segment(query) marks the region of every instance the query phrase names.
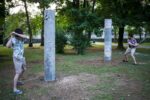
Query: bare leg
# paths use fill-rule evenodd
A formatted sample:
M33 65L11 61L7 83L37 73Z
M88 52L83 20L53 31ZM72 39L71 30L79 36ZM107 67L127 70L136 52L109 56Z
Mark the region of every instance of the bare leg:
M130 53L131 49L128 47L125 52L124 55L123 62L128 62L128 54Z
M135 48L131 50L131 56L134 62L134 64L138 64L137 63L134 55L136 50Z
M17 85L23 85L25 83L21 80L25 79L23 77L23 75L25 71L25 70L22 65L22 72L21 72L18 80Z
M23 57L22 62L22 67L21 65L22 71L20 74L20 78L24 79L22 78L23 76L24 71L25 73L26 67L26 62L25 57Z
M128 53L126 53L127 54L124 54L123 62L124 60L124 62L128 62Z
M14 85L13 90L16 91L17 89L17 82L19 78L20 74L15 74L14 81Z
M21 73L19 78L22 78L25 71L24 69Z
M137 64L136 60L134 55L131 55L132 58L134 62L134 64Z
M125 54L125 59L123 60L127 61L128 60L128 56L129 55Z

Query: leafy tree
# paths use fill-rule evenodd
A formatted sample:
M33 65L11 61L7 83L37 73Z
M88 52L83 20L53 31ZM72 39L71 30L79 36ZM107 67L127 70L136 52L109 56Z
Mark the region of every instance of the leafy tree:
M150 1L148 0L143 0L144 2L143 3L143 7L142 5L143 9L143 17L144 23L143 21L143 26L145 29L146 33L150 33L150 19L149 21L150 15ZM141 15L142 15L142 14L141 13Z
M127 25L135 26L136 25L139 23L141 24L142 23L146 20L143 19L147 19L149 16L150 15L145 13L143 17L143 13L148 11L145 10L147 10L146 7L143 7L141 1L142 0L101 0L100 3L102 7L101 6L101 11L103 15L107 18L112 18L115 25L119 27L119 31L118 35L119 33L118 42L118 47L116 48L121 49L125 48L123 46L123 41L124 27Z
M67 43L67 39L65 35L65 31L64 31L62 26L61 28L61 24L56 24L56 53L64 53L64 48Z
M26 23L28 28L29 40L29 47L32 47L33 46L32 39L32 32L31 27L30 20L29 16L30 18L27 5L27 0L19 0L22 1L24 3L25 13L26 19ZM14 7L19 6L21 5L18 5L17 1L18 2L19 1L13 0L15 1L10 0L6 0L6 1L8 5L7 6L7 10L10 10L8 9Z
M42 16L41 15L37 15L33 18L31 18L31 26L32 24L31 28L34 35L35 35L39 34L41 30L42 25L41 21L42 23Z
M8 38L10 32L12 32L12 30L13 30L17 27L21 28L22 30L23 28L24 33L27 34L28 34L28 29L26 23L26 17L24 12L18 12L20 13L13 14L10 16L6 16L5 27L5 36L6 34L5 39L7 39L7 36ZM31 21L31 26L32 24L31 28L34 36L35 35L39 34L39 32L41 29L41 16L36 16L34 18L30 19Z
M31 25L29 17L29 14L27 6L27 0L23 0L25 9L26 16L27 22L28 31L29 35L29 47L33 47L32 38L33 37L32 34Z
M71 42L77 52L77 54L83 54L86 48L89 44L91 33L93 31L97 32L96 31L96 29L97 29L102 25L98 22L100 22L100 19L94 11L95 1L94 2L94 3L87 0L84 0L83 2L80 0L73 0L72 2L68 0L66 0L66 6L65 6L61 9L58 11L58 15L61 16L65 16L66 18L67 23L69 23L67 30L68 30L70 34L71 32L72 38Z
M11 32L18 27L22 29L23 29L24 33L27 34L27 32L26 28L27 30L26 25L26 18L24 13L20 12L21 13L14 14L10 16L6 16L5 21L5 26L4 30L5 34L3 44L5 45L10 35L10 31Z
M54 0L28 0L31 2L35 3L39 3L39 7L41 10L41 17L42 15L41 19L42 17L41 23L42 21L41 30L41 46L44 46L44 10L49 7L49 5L50 3L56 1Z
M5 32L7 36L8 36L11 31L12 33L12 29L13 30L17 27L22 28L25 33L26 33L26 18L24 13L16 13L18 14L14 14L10 16L6 16L5 25Z
M4 0L1 0L0 3L0 26L1 28L3 24L4 26L4 20L5 22L4 18L5 20L5 4Z

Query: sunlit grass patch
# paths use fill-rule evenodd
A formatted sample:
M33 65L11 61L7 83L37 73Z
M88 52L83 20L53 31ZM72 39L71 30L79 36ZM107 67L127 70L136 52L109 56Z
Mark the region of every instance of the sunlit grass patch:
M150 43L143 43L140 45L145 46L150 46Z
M35 43L34 42L33 47L29 47L29 44L24 44L25 49L26 48L37 49L43 49L43 48L41 45L40 47L40 43Z

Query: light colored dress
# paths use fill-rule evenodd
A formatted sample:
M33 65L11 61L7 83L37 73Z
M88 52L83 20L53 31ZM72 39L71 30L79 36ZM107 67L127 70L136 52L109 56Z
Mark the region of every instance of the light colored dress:
M26 63L24 55L23 57L24 53L24 40L20 40L14 37L12 38L11 39L13 51L13 60L15 68L16 73L20 74L25 68L26 70Z

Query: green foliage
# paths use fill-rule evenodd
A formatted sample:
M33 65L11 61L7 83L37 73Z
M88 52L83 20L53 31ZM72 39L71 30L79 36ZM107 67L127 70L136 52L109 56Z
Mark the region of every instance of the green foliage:
M39 8L43 9L44 7L44 9L49 7L49 5L50 3L56 1L54 0L27 0L28 2L35 3L39 3Z
M98 2L101 4L100 14L101 12L103 17L104 16L108 18L108 17L113 19L114 24L118 26L126 25L137 26L137 25L141 26L143 22L149 23L148 22L150 21L148 20L150 16L149 10L150 12L150 6L148 1L144 0L142 1L144 2L146 3L144 4L141 3L143 2L139 0L102 0Z
M90 5L86 5L89 7L84 7L76 8L73 4L73 2L72 2L68 0L67 2L66 0L66 6L61 9L58 13L59 16L66 16L64 17L66 21L65 25L66 24L70 24L66 26L67 30L71 34L72 40L70 41L71 43L74 47L77 52L77 54L83 54L85 50L89 45L88 45L90 40L89 37L89 33L93 32L94 30L97 33L99 33L99 29L102 25L101 21L101 17L97 17L99 16L95 13L92 13L90 10ZM81 4L80 6L82 6Z
M56 53L64 53L64 48L66 44L67 40L64 34L64 33L59 32L61 33L57 32L56 32Z
M1 17L0 18L0 27L4 26L5 20L5 18Z
M31 19L31 28L34 35L36 35L40 32L38 31L41 31L42 23L42 16L40 15L36 15L35 17Z
M129 33L133 33L131 34L136 33L136 28L135 27L127 26L126 25L125 30Z
M4 22L5 20L4 21L5 17L5 5L4 0L1 0L0 3L0 26L1 28L3 24L4 26Z
M80 33L76 33L73 35L73 39L72 37L71 43L74 47L74 48L77 52L77 54L84 54L85 50L89 45L89 42L87 36ZM75 35L76 34L78 35ZM79 37L79 35L80 35L80 36Z
M62 29L62 28L58 23L56 26L56 53L64 53L64 48L67 42L67 38L65 37L65 33Z
M101 25L99 22L100 22L100 20L97 16L96 14L90 13L86 10L88 9L82 9L78 10L76 9L72 9L71 11L71 15L72 15L70 19L72 21L73 21L70 26L70 30L74 31L73 32L72 36L73 36L72 44L77 51L77 54L83 54L85 50L89 45L89 41L87 32L88 33L89 32L95 31L95 33L99 33L98 30ZM84 31L85 33L83 33Z
M8 36L10 32L14 31L14 29L18 27L23 29L24 33L27 34L28 33L27 30L26 17L24 13L16 13L18 14L14 14L6 17L5 24L5 36L7 37ZM41 21L42 19L40 15L39 15L35 16L35 17L31 19L31 28L34 35L37 35L41 29Z
M89 24L86 18L87 18L87 14L82 10L81 11L76 9L71 9L69 13L72 15L67 18L71 21L70 22L69 30L73 32L71 32L72 38L71 43L74 47L74 48L77 52L77 54L83 54L85 50L88 45L88 39L86 35L87 34L83 34L83 31L87 29L87 26L89 26ZM89 28L90 30L90 27Z
M67 32L66 31L68 27L69 23L68 24L67 17L63 15L61 16L56 16L56 53L64 53L64 47L67 43L67 39L65 35L66 35Z
M21 27L26 34L26 18L24 13L16 13L18 14L14 14L6 17L5 22L5 34L6 36L9 35L10 32L14 31L14 29L19 27L20 29Z

